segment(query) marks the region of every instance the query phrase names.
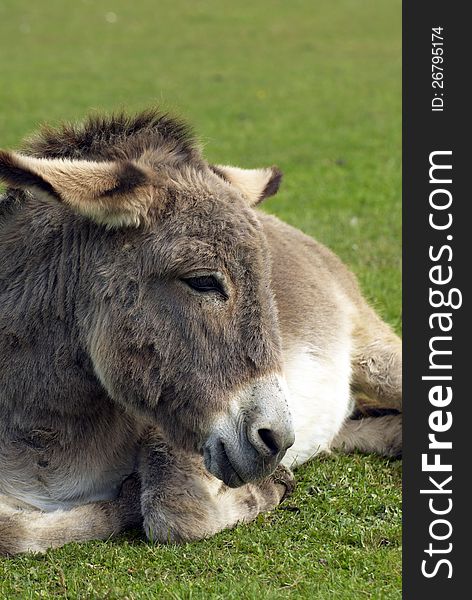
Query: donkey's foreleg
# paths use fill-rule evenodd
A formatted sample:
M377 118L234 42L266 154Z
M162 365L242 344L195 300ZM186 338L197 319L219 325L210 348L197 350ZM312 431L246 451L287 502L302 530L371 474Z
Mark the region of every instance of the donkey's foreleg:
M133 477L124 482L120 495L116 500L95 502L65 510L59 510L48 512L25 508L17 508L10 498L0 497L0 555L10 555L27 552L44 552L49 548L59 547L71 542L81 542L96 539L106 539L132 527L140 527L142 523L140 508L140 487L137 478Z
M237 523L252 521L260 512L272 509L278 505L293 488L294 484L293 476L288 469L280 466L272 476L261 482L244 485L238 488L230 488L207 472L200 457L173 451L156 432L149 439L143 450L140 473L142 485L142 509L145 533L151 541L166 542L182 542L206 538L224 529L234 527Z

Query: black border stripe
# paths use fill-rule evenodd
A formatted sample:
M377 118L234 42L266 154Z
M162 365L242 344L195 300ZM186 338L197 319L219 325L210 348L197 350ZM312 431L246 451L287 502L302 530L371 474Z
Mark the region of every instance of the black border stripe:
M468 585L471 527L469 512L472 475L472 468L469 464L472 395L467 375L472 372L470 342L472 331L470 315L470 285L472 253L469 246L471 221L469 206L471 202L469 154L467 139L471 129L470 103L466 90L470 69L470 24L465 15L466 3L429 1L405 2L403 6L403 230L404 298L403 302L404 338L404 515L403 594L408 599L463 598L470 594ZM452 473L437 473L439 481L452 474L452 494L441 497L452 497L453 507L447 517L453 528L451 537L443 542L432 540L428 530L435 517L428 508L429 495L420 494L420 489L432 488L427 474L421 469L421 454L428 452L429 416L435 409L428 400L428 394L433 382L421 379L428 374L429 354L428 342L435 333L429 327L428 316L435 311L430 305L428 298L430 285L429 270L434 265L428 255L429 245L438 248L449 242L453 250L452 262L441 260L443 265L452 265L454 281L449 285L461 290L463 298L462 308L451 310L453 321L451 348L453 353L442 362L452 362L452 378L453 400L446 410L452 411L453 421L451 429L437 437L453 441L453 449L441 452L441 462L452 462ZM438 150L452 150L452 184L447 186L453 196L452 213L454 223L449 231L435 231L429 224L429 195L436 185L429 183L429 154ZM430 107L434 92L432 86L432 46L431 33L433 27L444 27L444 112L433 112ZM448 579L449 568L440 567L436 576L428 579L421 574L422 560L427 559L430 572L440 558L450 559L452 566L452 578ZM424 552L432 541L435 548L444 550L450 541L453 546L451 553L434 554L432 559ZM445 526L434 531L441 533L447 531ZM453 235L453 240L447 240L445 235Z

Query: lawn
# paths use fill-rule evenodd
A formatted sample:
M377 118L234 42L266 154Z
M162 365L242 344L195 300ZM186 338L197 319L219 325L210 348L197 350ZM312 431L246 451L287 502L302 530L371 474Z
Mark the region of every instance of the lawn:
M0 0L0 147L14 147L42 121L76 120L92 109L138 109L157 104L192 121L211 161L249 167L277 164L286 174L280 194L266 203L264 209L303 229L335 250L356 273L369 300L399 333L401 328L400 250L401 114L401 4L399 0L294 0L288 1L146 0L88 0L35 2L23 0ZM222 533L209 541L177 547L149 546L135 534L111 541L69 546L43 555L0 560L0 598L106 598L115 599L180 598L317 598L324 599L401 598L401 463L363 456L322 458L298 470L298 490L283 508L261 516L255 523Z

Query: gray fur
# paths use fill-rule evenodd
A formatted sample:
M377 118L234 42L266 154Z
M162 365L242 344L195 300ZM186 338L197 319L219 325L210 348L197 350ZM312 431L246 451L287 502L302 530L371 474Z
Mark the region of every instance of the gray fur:
M260 190L247 197L247 181L240 190L221 168L207 164L185 126L153 111L133 118L122 116L89 120L84 125L44 131L25 147L24 155L0 154L0 177L10 185L0 205L0 495L0 554L45 549L71 541L107 537L134 525L142 525L150 540L177 541L202 538L277 505L294 484L290 473L278 465L294 438L286 402L273 377L283 372L284 355L298 344L308 343L329 353L332 343L347 334L353 341L353 392L374 404L401 410L400 351L397 338L364 302L353 276L329 250L274 218L258 212L250 205L277 191L281 173L275 169L259 173ZM74 169L75 163L54 163L56 170L49 178L47 162L28 162L28 156L53 160L114 162L109 186L101 190L84 180L84 163L68 183L57 175L57 165ZM182 279L203 271L220 277L227 294L194 292ZM348 447L384 452L389 429L382 425L383 435L355 440L349 429ZM80 197L88 185L90 197Z

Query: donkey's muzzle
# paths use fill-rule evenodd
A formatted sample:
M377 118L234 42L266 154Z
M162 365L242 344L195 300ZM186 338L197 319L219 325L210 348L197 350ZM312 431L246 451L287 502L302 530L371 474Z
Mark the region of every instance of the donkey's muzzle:
M256 382L239 394L238 400L234 402L229 413L222 418L215 427L203 447L204 462L208 471L231 487L237 487L249 482L259 480L271 474L283 458L288 448L292 446L295 440L291 417L288 409L286 393L281 384L281 380L275 376L269 376Z

